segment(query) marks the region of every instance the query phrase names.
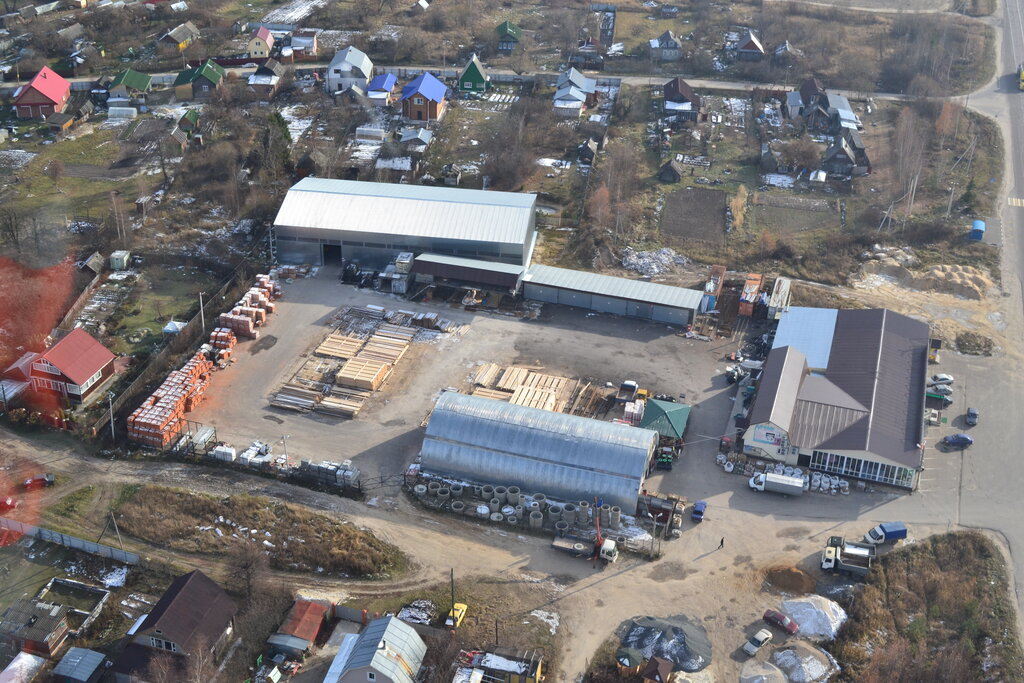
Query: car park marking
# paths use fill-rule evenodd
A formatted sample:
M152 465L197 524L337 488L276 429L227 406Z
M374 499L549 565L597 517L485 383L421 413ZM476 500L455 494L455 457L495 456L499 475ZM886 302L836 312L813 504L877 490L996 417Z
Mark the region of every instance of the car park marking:
M1010 206L1019 207L1024 207L1024 198L1008 197L1008 202Z

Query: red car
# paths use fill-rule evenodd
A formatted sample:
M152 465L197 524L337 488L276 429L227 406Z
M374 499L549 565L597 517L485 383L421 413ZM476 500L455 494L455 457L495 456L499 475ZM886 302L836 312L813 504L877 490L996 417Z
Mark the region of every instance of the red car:
M792 618L778 611L769 609L764 613L763 618L767 623L781 628L791 635L798 633L800 626Z
M0 500L0 512L5 512L14 509L18 507L19 501L18 501L11 497L2 497Z

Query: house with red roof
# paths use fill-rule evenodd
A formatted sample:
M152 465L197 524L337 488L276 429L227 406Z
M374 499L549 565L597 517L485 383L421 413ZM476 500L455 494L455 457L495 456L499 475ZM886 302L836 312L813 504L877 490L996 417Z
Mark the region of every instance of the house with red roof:
M263 26L259 26L253 33L249 39L247 49L249 58L253 59L270 57L270 53L275 41L275 40L270 30Z
M14 98L14 105L17 117L21 119L46 118L52 114L63 112L70 96L70 83L48 67L44 66L32 79L28 84L19 88L16 92Z
M81 403L113 373L115 356L87 332L78 327L36 358L31 365L30 380L34 391L59 395L74 403Z

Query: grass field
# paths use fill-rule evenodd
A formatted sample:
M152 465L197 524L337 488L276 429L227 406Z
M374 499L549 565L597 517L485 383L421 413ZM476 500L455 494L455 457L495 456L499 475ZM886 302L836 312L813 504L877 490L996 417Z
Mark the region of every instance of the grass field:
M91 501L95 493L95 488L90 485L81 488L66 495L61 498L54 504L48 508L48 512L61 517L72 517L80 513Z

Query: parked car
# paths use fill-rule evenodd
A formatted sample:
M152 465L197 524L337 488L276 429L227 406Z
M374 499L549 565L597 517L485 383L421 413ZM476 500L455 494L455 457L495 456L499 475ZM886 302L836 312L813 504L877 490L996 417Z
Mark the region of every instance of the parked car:
M446 626L457 629L461 624L466 614L468 607L466 604L460 603L455 603L450 611L445 623Z
M691 513L691 518L693 522L702 522L707 508L707 502L702 500L696 502Z
M11 497L0 498L0 512L5 512L9 511L18 507L20 501L16 500Z
M773 633L767 629L761 629L745 642L742 648L745 653L750 656L756 655L760 649L773 640Z
M965 417L965 423L969 426L975 426L978 424L979 414L978 410L970 406L967 410Z
M954 383L954 377L951 375L943 373L939 373L941 374L936 374L931 377L928 382L929 385L948 385Z
M52 486L55 482L54 474L47 473L45 474L38 474L25 480L23 483L23 489L30 490L43 488Z
M949 435L942 439L942 444L949 448L959 449L963 449L971 446L974 442L972 437L964 433L957 433L959 434Z
M792 618L785 614L775 610L769 609L763 614L763 620L784 630L791 635L798 633L800 626Z
M948 396L952 395L953 391L952 386L944 384L939 385L933 385L928 387L927 392L941 396Z

